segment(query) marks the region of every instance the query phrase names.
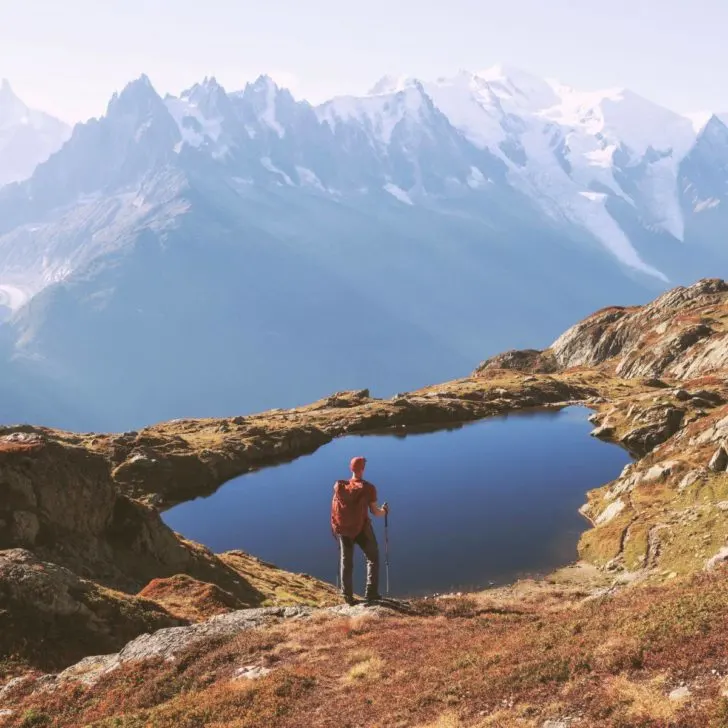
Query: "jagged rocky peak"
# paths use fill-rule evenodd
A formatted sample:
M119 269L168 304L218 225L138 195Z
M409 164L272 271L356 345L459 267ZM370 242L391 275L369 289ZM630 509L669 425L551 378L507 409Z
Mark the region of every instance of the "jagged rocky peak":
M19 100L7 78L2 78L0 81L0 103L4 103L10 101L19 101Z
M271 103L275 103L279 97L287 96L292 97L288 90L280 87L269 75L261 74L255 81L247 83L243 90L235 95L250 102L257 108L262 108Z
M142 74L139 78L127 84L120 93L114 93L107 107L107 117L111 118L117 115L122 115L148 113L155 110L164 108L162 100L146 74Z
M395 93L402 90L408 86L413 84L417 80L405 75L399 75L387 74L378 80L371 88L368 92L369 96Z
M254 82L248 83L242 91L233 94L233 101L244 121L271 131L281 139L286 133L287 120L294 111L298 104L288 89L279 87L277 83L268 75L260 75ZM309 106L302 101L301 105Z
M28 107L20 100L14 92L8 80L4 78L0 82L0 127L9 124L16 124L21 123L24 119L27 123Z
M295 99L288 89L278 85L274 79L267 75L263 74L258 77L254 82L248 83L243 91L236 94L259 104L272 100L277 103L286 102L290 102L295 103Z
M670 290L660 296L645 308L668 315L682 306L697 302L701 304L710 302L714 296L721 296L728 291L728 284L725 280L718 278L705 278L689 286L680 286Z
M137 79L128 84L119 94L114 94L109 104L106 116L102 121L117 139L132 139L135 147L140 145L144 147L150 163L155 159L165 156L179 140L181 135L177 125L167 106L155 89L147 76L143 74ZM124 166L123 151L117 147L122 158L116 159L120 165ZM143 157L134 161L134 167L143 162Z
M512 369L531 372L560 371L582 366L593 367L605 365L617 376L628 378L652 378L664 376L680 379L701 377L723 368L728 358L728 328L724 322L728 310L728 283L721 279L703 279L690 286L673 288L646 305L632 307L612 306L600 310L568 329L545 351L529 350L507 352L484 361L476 371L481 372L494 369Z
M273 79L273 78L266 74L260 74L256 79L256 80L251 83L246 84L246 88L250 88L254 91L265 91L270 89L277 91L279 88L277 84Z
M0 81L0 104L6 100L13 99L17 98L14 93L10 83L7 78L2 78Z
M558 103L559 99L553 84L528 72L518 68L504 64L498 64L490 68L479 71L475 75L487 82L492 91L503 101L508 101L516 107L525 110L532 110L545 109Z
M47 159L62 146L69 136L71 131L67 124L47 114L28 107L16 94L6 78L0 81L0 187L10 182L20 181L29 178L36 167Z
M205 77L201 83L196 83L190 88L182 92L180 98L200 111L206 118L217 117L227 117L233 113L230 99L224 88L214 77Z
M214 76L210 77L205 77L202 82L196 83L191 87L182 92L181 97L195 103L205 103L219 98L226 95L225 89L217 80Z
M646 306L630 308L613 307L598 312L570 329L555 341L550 350L562 368L585 365L594 366L613 360L614 371L620 377L657 377L665 375L680 378L703 376L711 372L728 357L728 337L722 317L728 307L728 284L720 279L704 279L688 287L679 287L667 292Z
M700 130L697 137L697 141L714 141L720 143L724 143L728 141L728 126L715 114L712 113Z
M406 85L393 92L392 105L396 108L400 109L405 112L421 112L424 110L433 110L434 106L432 100L426 91L424 85L418 79L410 79Z

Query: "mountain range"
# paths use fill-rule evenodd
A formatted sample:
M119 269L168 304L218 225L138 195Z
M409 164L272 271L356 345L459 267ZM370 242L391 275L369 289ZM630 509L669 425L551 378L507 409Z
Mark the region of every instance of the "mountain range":
M728 129L720 115L682 116L622 88L586 93L501 66L433 81L386 77L365 96L339 97L317 106L299 100L265 76L232 93L209 77L177 96L160 96L144 75L113 96L103 117L76 125L66 142L45 161L40 141L23 157L31 175L0 188L0 294L7 310L0 332L2 420L31 420L75 428L129 428L164 418L229 414L301 403L338 389L368 387L381 395L467 372L473 360L506 348L547 344L569 322L604 304L643 302L670 285L728 273L726 198L728 194ZM14 176L0 155L0 179Z
M45 161L64 144L70 135L71 129L67 124L45 113L30 108L17 97L6 79L0 79L0 186L29 177L38 164Z

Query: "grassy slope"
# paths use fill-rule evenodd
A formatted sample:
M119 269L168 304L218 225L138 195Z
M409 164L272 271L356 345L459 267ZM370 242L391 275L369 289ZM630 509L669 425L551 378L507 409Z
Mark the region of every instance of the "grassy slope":
M92 687L70 684L53 692L15 698L15 714L6 719L5 726L79 726L181 728L216 726L291 728L303 726L342 728L357 726L458 728L464 726L538 727L549 719L570 717L589 727L679 726L683 728L715 728L728 725L728 628L728 593L723 573L678 578L666 585L644 586L583 601L580 591L559 585L513 594L499 592L420 602L420 616L321 618L241 634L233 638L196 645L176 661L129 664ZM265 666L273 671L260 680L233 679L237 668L249 665Z

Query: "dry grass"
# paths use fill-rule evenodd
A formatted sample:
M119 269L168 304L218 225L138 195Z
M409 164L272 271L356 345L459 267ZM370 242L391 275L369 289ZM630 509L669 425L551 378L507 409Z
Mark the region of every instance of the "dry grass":
M17 603L0 593L0 684L14 675L29 671L55 671L73 663L87 655L115 652L139 634L184 623L150 600L132 596L102 587L95 586L78 595L78 610L71 613L53 614L25 602Z
M657 675L646 681L634 681L625 675L620 675L610 680L604 688L613 696L613 700L619 705L622 712L631 720L638 724L648 721L670 723L674 720L685 700L671 700L666 691L666 679L664 675Z
M456 713L448 711L432 722L418 726L417 728L462 728L464 725Z
M699 377L684 381L684 386L692 388L713 387L723 389L726 385L726 381L725 377L714 375L707 375L705 376Z
M588 728L630 728L638 726L701 728L720 726L726 711L724 676L728 670L728 593L725 572L626 589L612 597L571 602L571 608L554 609L546 602L524 599L519 608L497 609L487 594L447 600L429 616L389 618L370 624L332 617L283 625L193 647L171 664L158 661L128 665L91 687L64 686L54 693L10 697L16 712L7 725L20 728L29 710L52 726L190 728L203 725L262 726L273 728L311 728L447 726L474 728L497 726L540 728L546 720L576 714ZM236 668L250 664L266 666L273 672L257 681L232 680ZM669 701L670 690L681 683L690 686L691 696L687 701Z
M176 617L193 622L202 621L213 616L248 606L228 592L213 584L201 582L184 574L162 579L154 579L140 592L139 596L149 599L164 607L169 613Z
M220 560L239 574L258 592L264 596L262 605L293 606L293 605L328 606L340 603L341 599L335 587L305 574L299 574L288 572L241 551L231 551L219 555Z
M351 658L353 664L344 677L344 682L349 684L362 681L377 681L381 678L385 663L380 657L370 651L355 652Z
M44 444L41 442L35 442L27 443L2 441L4 442L0 442L0 453L28 453L35 452L43 448Z

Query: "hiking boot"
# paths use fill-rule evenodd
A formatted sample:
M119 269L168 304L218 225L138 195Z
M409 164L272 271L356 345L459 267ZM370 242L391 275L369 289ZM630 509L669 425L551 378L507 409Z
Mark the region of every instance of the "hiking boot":
M367 595L365 596L365 600L367 604L373 604L382 601L383 597L379 594L375 594L373 595Z
M343 595L344 600L347 605L349 606L353 606L357 603L353 596L349 595Z

